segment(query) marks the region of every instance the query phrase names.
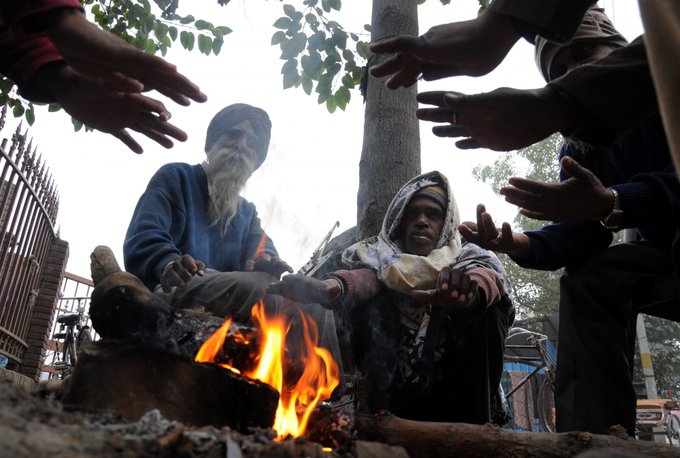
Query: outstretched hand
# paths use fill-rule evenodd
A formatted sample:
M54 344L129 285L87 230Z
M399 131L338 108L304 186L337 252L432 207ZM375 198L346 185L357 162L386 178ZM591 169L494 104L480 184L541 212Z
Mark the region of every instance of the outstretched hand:
M294 301L302 303L318 303L324 306L329 306L340 293L341 287L338 281L333 279L321 280L310 277L300 274L285 275L280 281L268 286L266 290L267 294L275 294L280 295Z
M464 137L455 144L461 149L486 148L499 151L507 151L528 146L541 140L556 132L565 130L570 124L566 114L562 110L559 94L549 87L539 89L523 90L508 88L500 88L487 93L468 95L455 92L439 91L424 92L417 95L418 102L433 105L438 108L419 108L416 113L417 117L422 120L449 124L432 128L433 133L441 137Z
M138 49L116 36L102 30L92 23L79 11L71 9L64 9L54 12L47 25L47 32L52 42L69 65L77 71L90 76L117 75L120 82L119 90L127 89L134 92L152 90L154 89L181 105L188 106L191 100L203 103L207 98L194 83L177 71L176 66L157 56L152 55Z
M253 258L246 261L245 266L245 271L259 271L268 273L277 278L280 278L283 273L286 272L292 273L293 271L292 267L279 257L273 256L266 253L261 253Z
M64 63L54 63L42 67L36 75L36 79L53 94L56 100L64 110L87 126L115 136L133 151L138 154L143 152L141 145L132 137L126 129L131 129L144 135L166 148L173 147L173 139L184 141L188 138L186 133L168 122L170 115L162 103L139 93L120 91L100 79L87 76L77 72Z
M479 288L477 282L471 279L469 275L457 269L453 269L446 267L440 271L437 281L437 285L435 289L429 290L414 290L410 293L412 298L417 301L431 304L435 306L461 308L469 308L475 306L479 296Z
M529 254L529 239L525 234L513 232L509 223L505 222L502 224L501 228L497 228L491 216L486 210L484 204L478 204L476 209L477 217L477 222L466 221L459 226L459 230L462 237L466 240L488 250L507 254L519 258L526 258Z
M205 265L203 261L195 260L191 255L185 254L180 258L173 261L166 266L161 274L160 281L161 286L164 292L169 293L173 286L183 286L192 279L194 275L202 276L205 272Z
M434 80L450 76L465 75L476 76L483 75L491 71L502 61L519 37L512 25L503 17L489 10L476 19L435 26L419 37L404 35L386 38L370 44L370 50L375 54L395 53L395 55L370 69L370 74L375 77L391 76L385 84L389 89L413 86L421 75L424 80Z
M569 178L561 182L544 182L517 177L509 178L509 185L500 189L500 194L505 196L506 201L520 207L520 213L528 217L541 220L558 221L573 221L596 220L604 218L612 209L614 197L611 191L603 185L593 173L578 164L573 158L563 157L561 161L562 169Z

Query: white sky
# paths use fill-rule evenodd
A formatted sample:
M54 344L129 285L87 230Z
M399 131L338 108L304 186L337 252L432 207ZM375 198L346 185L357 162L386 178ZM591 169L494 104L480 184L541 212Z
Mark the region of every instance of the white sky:
M352 93L353 98L345 112L339 110L332 114L300 89L283 90L278 47L270 46L274 20L283 15L282 2L235 0L220 8L215 0L196 2L182 0L178 12L206 19L217 25L228 25L234 32L227 36L220 55L207 57L196 50L186 53L178 42L166 57L208 95L208 102L183 108L160 96L173 115L172 122L189 133L189 140L168 150L133 132L146 151L140 156L134 154L115 138L98 132L74 133L69 117L62 112L55 114L38 108L36 122L28 132L56 182L60 198L58 222L62 239L69 242L71 252L66 271L86 277L90 277L89 256L96 245L109 245L122 265L122 242L135 205L153 173L165 162L202 163L206 127L215 113L228 104L242 102L262 107L272 118L272 139L267 160L251 179L243 195L256 204L265 230L273 239L281 256L296 270L303 265L335 221L341 221L335 235L355 225L359 162L363 133L363 105L358 91ZM462 220L473 219L477 203L483 202L498 220L512 220L517 210L489 191L488 185L474 181L470 173L475 164L492 162L500 153L485 150L457 151L452 140L435 137L431 132L432 123L421 123L422 171L439 170L448 176L457 198ZM436 82L421 82L418 91L446 89L467 93L485 92L499 87L534 88L544 84L534 64L532 47L523 41L518 43L502 65L489 75L478 78L459 77ZM461 0L445 7L435 0L430 0L419 9L421 34L435 24L474 18L478 7L477 0ZM609 0L600 2L621 32L630 40L642 32L636 0ZM370 22L371 2L367 0L345 1L336 19L349 31L362 32L364 23ZM16 122L10 119L2 134L3 138L11 135Z

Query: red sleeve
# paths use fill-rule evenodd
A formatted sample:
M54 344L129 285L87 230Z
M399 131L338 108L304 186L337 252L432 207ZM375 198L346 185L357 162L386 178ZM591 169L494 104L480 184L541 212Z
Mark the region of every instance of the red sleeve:
M471 279L475 281L485 294L487 302L486 306L492 305L500 300L502 296L503 287L502 280L496 272L490 269L481 267L476 267L464 272L469 275Z
M381 284L378 279L375 271L368 268L362 268L351 270L339 270L330 275L342 281L344 290L342 302L345 304L351 303L356 304L360 304L365 302L377 295L381 288Z
M52 102L52 97L39 88L31 84L31 79L39 68L46 64L63 60L60 54L45 33L38 31L30 33L21 32L15 28L20 23L23 30L33 28L24 26L30 24L31 18L39 14L52 10L63 8L76 8L82 11L83 7L78 0L1 0L0 5L0 67L0 73L8 78L18 85L22 96L36 102Z

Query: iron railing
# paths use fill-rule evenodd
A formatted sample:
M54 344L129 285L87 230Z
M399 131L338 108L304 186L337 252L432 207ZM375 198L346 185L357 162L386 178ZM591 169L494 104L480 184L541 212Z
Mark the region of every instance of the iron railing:
M59 200L55 185L41 157L37 157L37 148L32 147L32 142L26 142L26 133L20 134L20 124L9 141L4 138L0 144L0 352L8 357L10 362L8 368L22 364L23 353L30 347L29 328L34 325L36 303L39 299L43 277L52 243L58 238L55 229ZM0 114L0 131L4 127L6 118L6 105ZM51 320L51 316L45 316L46 321Z

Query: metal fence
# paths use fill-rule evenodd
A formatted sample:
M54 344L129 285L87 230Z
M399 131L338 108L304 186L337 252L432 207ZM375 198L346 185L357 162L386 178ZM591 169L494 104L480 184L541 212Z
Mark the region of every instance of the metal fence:
M32 142L28 142L20 124L9 141L4 138L0 144L0 353L9 357L9 369L21 367L33 338L37 346L41 345L41 335L51 325L52 313L56 297L49 298L57 291L67 256L67 243L57 265L49 265L55 243L58 239L55 229L59 200L55 184ZM0 114L0 131L4 127L6 118L6 106ZM41 322L45 329L32 336L36 331L36 319ZM57 285L47 286L45 274L50 270L49 281L53 283L56 277ZM42 315L36 318L36 312Z

